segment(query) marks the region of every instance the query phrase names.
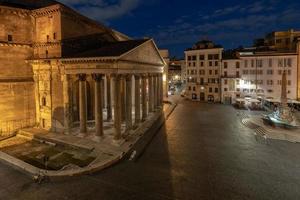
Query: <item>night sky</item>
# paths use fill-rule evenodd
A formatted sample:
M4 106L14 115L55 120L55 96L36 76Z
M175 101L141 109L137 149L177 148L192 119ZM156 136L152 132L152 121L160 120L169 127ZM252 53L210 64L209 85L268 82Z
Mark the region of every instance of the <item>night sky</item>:
M223 45L226 49L241 46L250 46L255 38L262 37L267 33L276 30L284 30L291 29L300 30L300 0L263 0L259 1L227 0L93 0L61 0L61 2L69 5L83 14L88 16L134 38L153 37L160 48L168 48L172 56L183 57L183 51L200 39L209 39L214 41L219 44Z

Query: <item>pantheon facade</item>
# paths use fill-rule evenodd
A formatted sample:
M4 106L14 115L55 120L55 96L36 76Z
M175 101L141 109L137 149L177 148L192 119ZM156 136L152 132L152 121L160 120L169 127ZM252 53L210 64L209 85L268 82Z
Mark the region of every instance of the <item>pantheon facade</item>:
M163 78L162 74L165 66L165 62L152 39L134 40L123 34L107 27L80 14L68 7L55 1L11 0L0 0L0 90L0 112L4 114L0 115L0 131L2 135L11 133L21 128L30 127L38 127L50 131L68 134L77 126L81 136L86 135L89 124L95 125L96 137L101 137L103 133L103 121L114 122L114 138L118 140L121 136L121 127L125 125L127 131L134 128L141 122L147 119L149 113L162 110L163 100Z

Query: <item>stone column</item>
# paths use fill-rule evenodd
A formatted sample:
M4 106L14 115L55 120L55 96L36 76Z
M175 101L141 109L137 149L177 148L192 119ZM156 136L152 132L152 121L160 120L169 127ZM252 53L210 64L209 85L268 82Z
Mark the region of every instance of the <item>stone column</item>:
M163 74L159 74L159 80L160 88L159 86L160 90L159 96L160 100L159 104L162 108L163 104Z
M107 75L106 78L107 84L106 82L107 89L106 87L107 97L107 108L106 106L107 112L107 121L111 121L112 119L112 109L111 94L111 79L110 75Z
M69 80L71 76L66 74L62 76L63 86L63 93L64 111L64 132L65 134L69 134L70 133L71 123L71 115L70 98L70 80Z
M132 76L131 74L126 77L126 131L128 131L132 129Z
M135 126L137 127L141 120L141 95L140 91L141 87L140 80L140 75L135 75Z
M115 99L114 100L115 107L114 108L114 122L115 134L114 139L117 140L121 139L121 77L120 75L116 75L115 79L114 90L115 93L114 96Z
M143 77L142 75L142 121L145 121L147 117L147 78L145 74Z
M121 118L122 122L125 122L126 120L126 78L125 76L121 76Z
M153 83L153 76L151 75L149 75L148 82L149 99L149 112L153 112L154 110L154 103L153 99L154 95L153 92L154 88Z
M39 127L40 125L40 102L39 87L39 76L38 74L34 74L35 90L35 100L36 114L35 112L36 116L35 114L36 126Z
M80 74L79 77L79 105L80 123L80 132L79 136L82 137L83 137L86 135L87 131L87 102L86 85L86 74Z
M95 82L95 125L96 133L94 137L95 142L96 141L99 141L103 135L103 108L102 110L103 89L101 85L102 85L102 75L100 74L94 74L92 75Z
M158 88L159 90L158 85L158 79L157 75L154 75L154 101L155 109L159 108L158 107Z

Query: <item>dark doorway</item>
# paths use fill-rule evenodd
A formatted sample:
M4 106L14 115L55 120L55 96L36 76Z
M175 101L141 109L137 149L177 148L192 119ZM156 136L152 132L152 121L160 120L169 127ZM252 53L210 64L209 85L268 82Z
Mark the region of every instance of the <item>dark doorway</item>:
M201 92L200 95L200 101L205 101L205 96L204 92Z

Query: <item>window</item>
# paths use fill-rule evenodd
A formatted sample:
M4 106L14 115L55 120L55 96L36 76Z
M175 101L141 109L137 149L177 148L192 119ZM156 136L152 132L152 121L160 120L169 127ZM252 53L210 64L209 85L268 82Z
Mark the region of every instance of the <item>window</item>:
M47 105L46 98L47 97L42 97L41 102L42 100L41 104L42 102L42 106L46 106Z
M46 58L48 58L48 54L49 54L48 50L45 51Z
M287 60L287 65L288 67L292 67L292 60L293 59L289 58Z
M219 60L219 54L215 54L214 57L215 60Z
M251 60L251 66L253 69L254 65L254 60Z
M196 87L193 87L193 91L196 91Z
M271 90L267 90L268 93L272 93L274 91L270 89Z
M204 62L200 62L200 66L203 67L204 66Z
M236 76L239 77L240 75L239 71L236 71Z
M53 33L53 39L56 40L56 33Z
M287 39L286 37L285 42L287 46L290 42L290 39L288 38Z
M217 61L215 61L215 66L218 66L219 64L219 62Z
M240 85L240 80L236 80L236 84L239 85Z
M273 80L267 80L267 85L273 85Z
M287 70L287 74L290 75L291 75L291 70Z
M272 67L273 63L272 59L269 59L269 67Z
M47 37L47 42L49 42L50 38L48 34Z
M273 70L267 70L267 75L272 75L273 74Z
M282 40L280 39L276 39L276 43L282 43Z
M236 62L236 67L237 69L240 68L240 63L238 62Z
M212 75L212 70L209 70L209 75Z
M263 68L263 61L261 60L257 60L257 67L261 68L262 66Z
M212 92L212 88L210 86L209 90L210 94Z
M227 69L228 65L228 63L226 62L224 62L224 69Z
M215 75L218 75L218 70L215 70Z
M200 78L200 85L204 85L204 78Z
M197 58L197 56L193 56L192 59L193 60L195 61Z
M278 61L278 67L283 67L283 61L284 60L280 59Z
M224 81L225 86L226 85L227 85L228 82L226 78Z
M188 56L188 60L190 61L191 60L191 56Z
M227 71L224 71L224 77L227 77Z
M248 74L248 70L243 70L243 74L246 75Z
M224 90L226 93L228 89L226 88L224 88Z
M8 42L12 42L13 40L13 39L12 35L8 35L7 39L8 37Z
M288 80L287 83L290 87L291 85L291 80Z
M213 63L212 61L209 61L209 65L210 67L214 64Z
M205 55L200 55L199 59L201 60L205 60Z
M248 66L248 60L243 61L245 62L244 65L245 68L249 67Z
M213 55L211 54L208 55L208 60L213 60Z
M282 80L278 80L277 83L279 85L283 84L282 83Z
M189 91L191 91L191 86L189 86Z
M215 93L218 93L218 88L215 88Z
M281 75L282 74L282 70L278 70L278 75Z

